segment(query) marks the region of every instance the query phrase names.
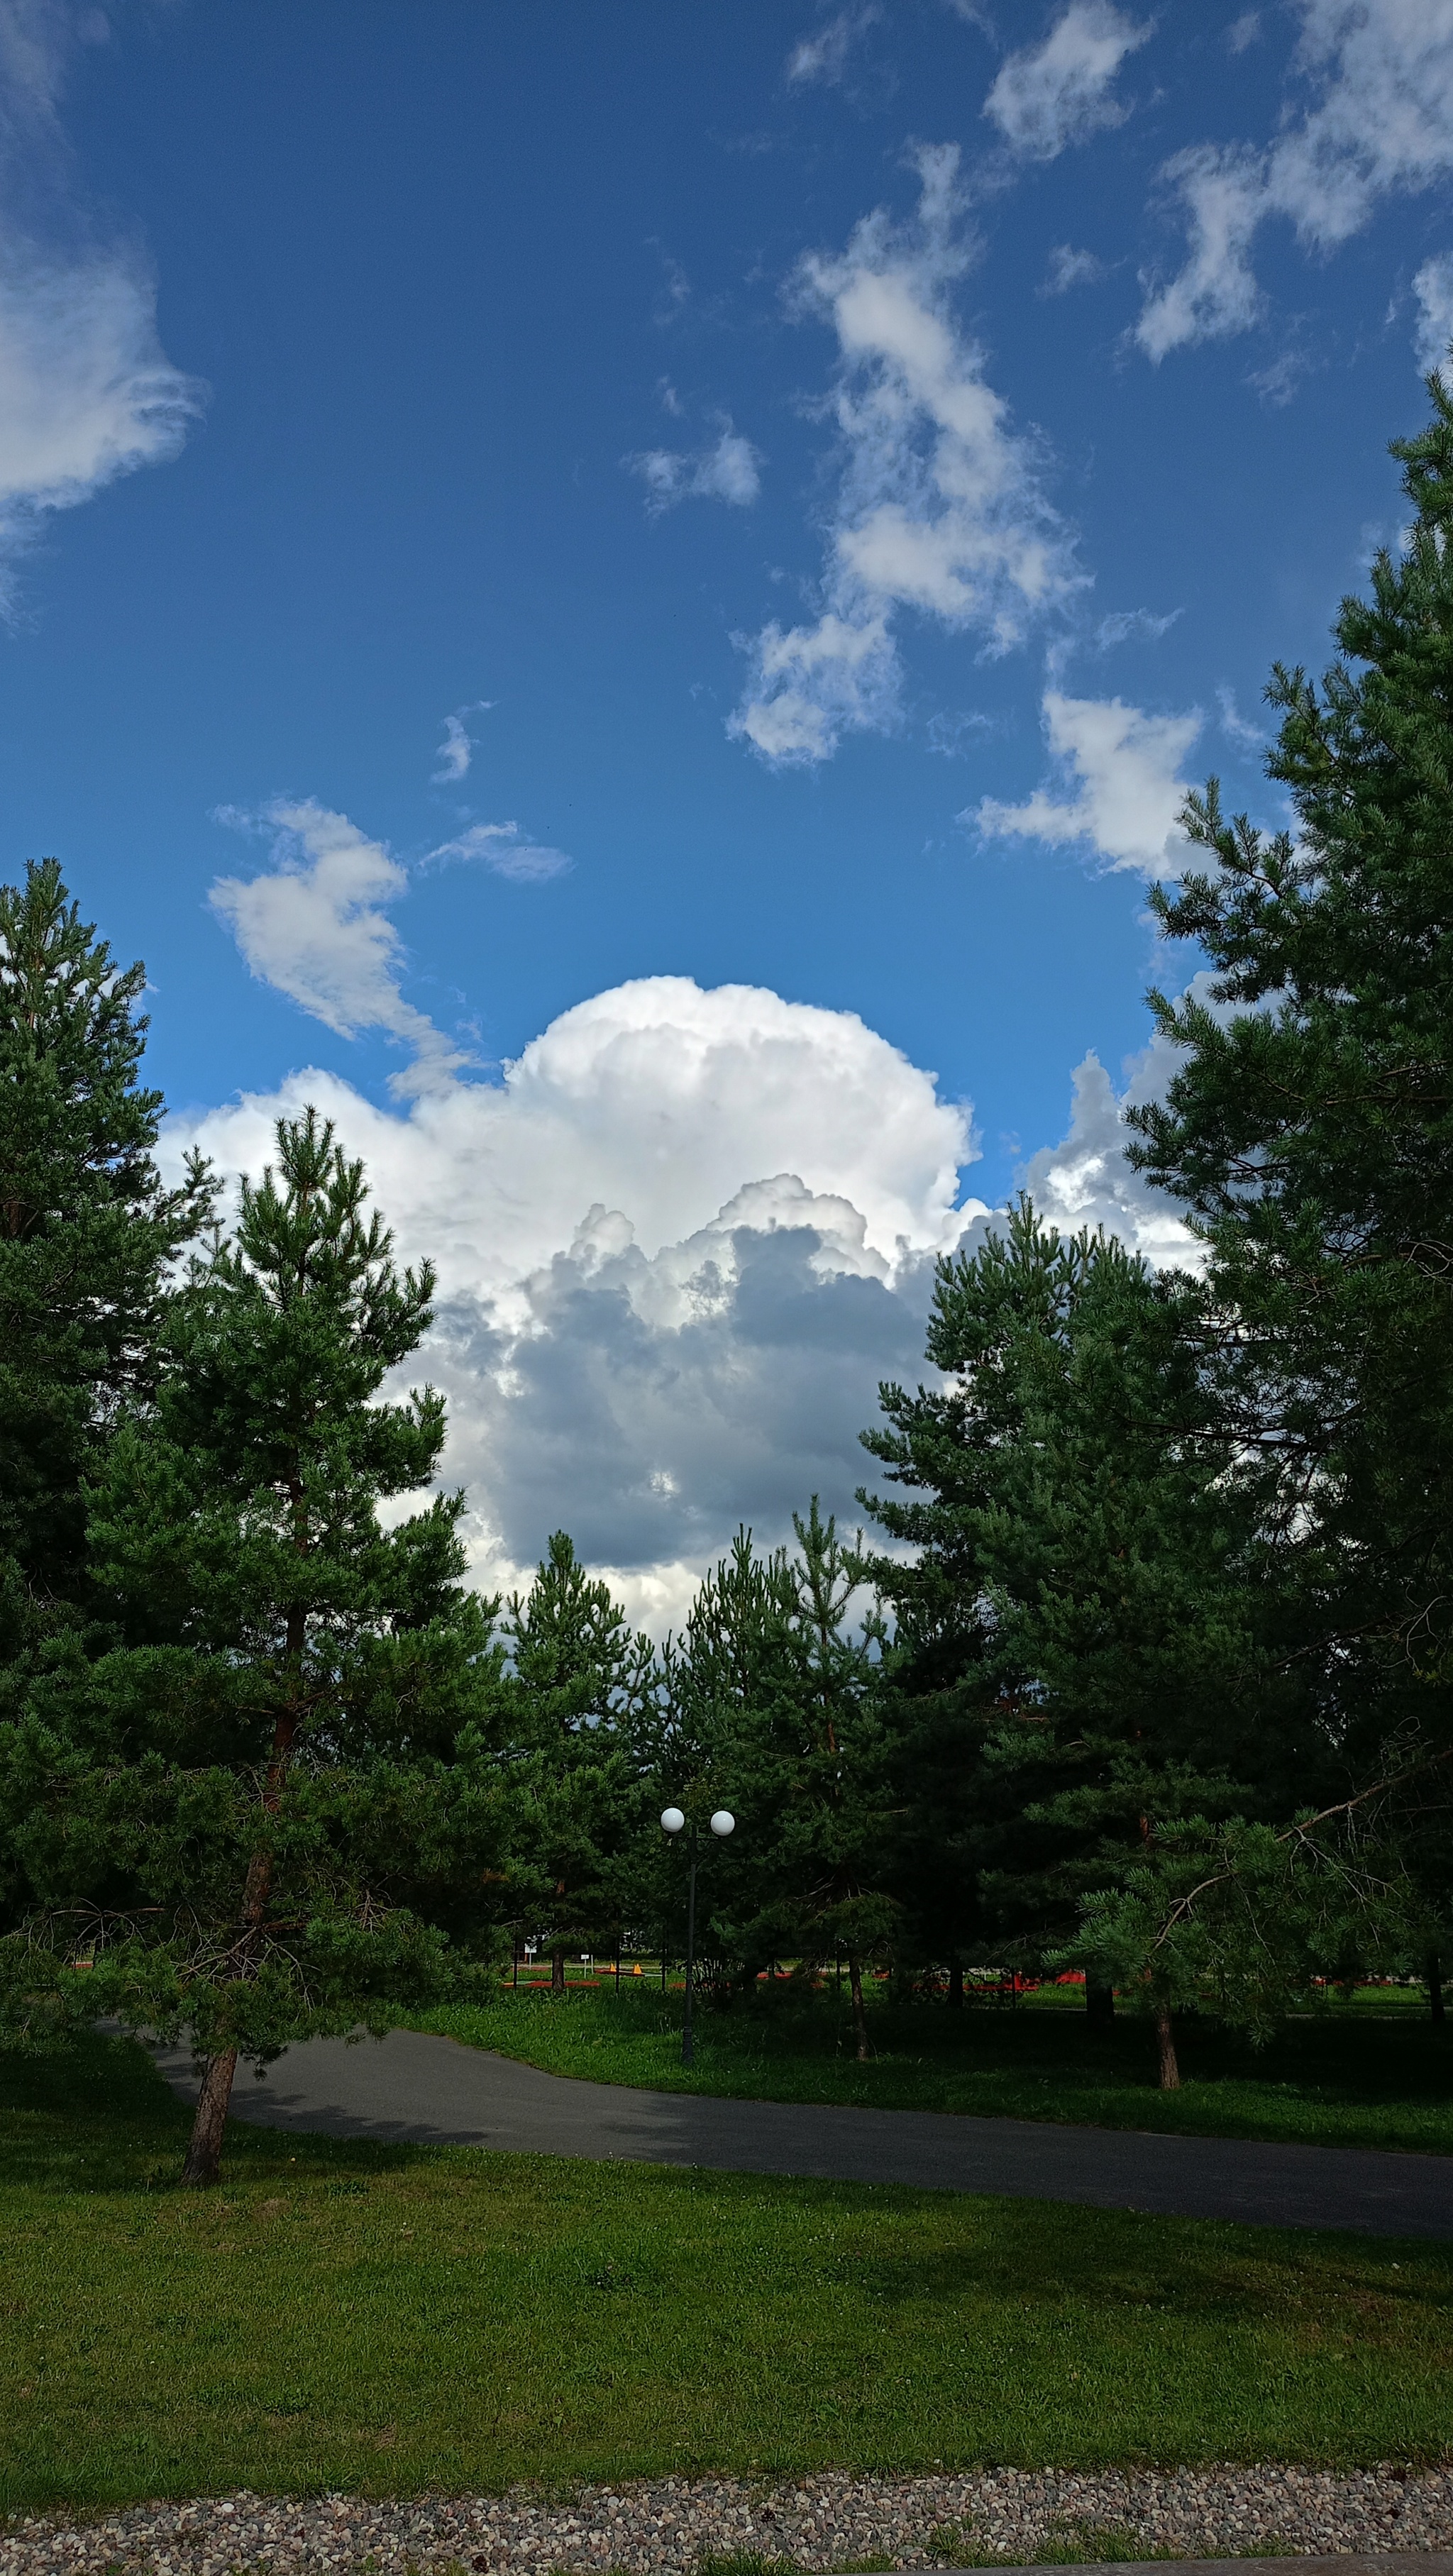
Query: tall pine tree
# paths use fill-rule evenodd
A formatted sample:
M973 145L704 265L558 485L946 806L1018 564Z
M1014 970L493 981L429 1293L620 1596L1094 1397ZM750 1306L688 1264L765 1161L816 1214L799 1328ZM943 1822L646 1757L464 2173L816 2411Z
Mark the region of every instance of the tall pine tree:
M738 1817L738 1830L722 1851L701 1840L705 1919L717 1954L748 1984L774 1956L795 1957L805 1975L840 1955L847 1963L858 2054L868 2055L862 1969L891 1944L898 1910L885 1882L885 1774L874 1651L850 1612L861 1581L857 1559L813 1497L806 1517L793 1514L797 1551L760 1552L746 1529L701 1586L683 1632L664 1652L651 1758L660 1792L703 1821L713 1805L724 1804Z
M555 1533L528 1596L512 1598L504 1631L511 1660L500 1716L511 1749L519 1810L518 1875L515 1892L517 1930L532 1929L551 1949L553 1992L564 1994L567 1951L619 1948L631 1912L633 1891L627 1853L642 1831L646 1795L633 1744L633 1728L655 1677L650 1639L632 1631L607 1585L581 1567L568 1534Z
M1413 515L1399 552L1377 556L1368 597L1344 599L1335 630L1340 655L1318 687L1302 670L1277 667L1267 694L1282 720L1267 770L1291 798L1296 830L1269 835L1223 812L1214 780L1184 818L1208 864L1151 898L1169 935L1195 941L1211 961L1213 1008L1154 997L1161 1030L1182 1053L1165 1102L1134 1110L1134 1159L1189 1206L1208 1245L1211 1301L1227 1321L1222 1360L1229 1454L1258 1450L1276 1476L1283 1579L1304 1601L1328 1734L1349 1791L1385 1769L1388 1741L1420 1742L1433 1760L1453 1751L1453 787L1453 392L1434 374L1430 425L1393 446Z
M1299 1693L1274 1678L1280 1604L1266 1582L1259 1476L1228 1474L1202 1351L1204 1299L1184 1277L1159 1277L1105 1236L1061 1237L1022 1202L976 1252L940 1266L928 1352L948 1381L942 1390L884 1390L890 1428L865 1438L912 1499L878 1501L881 1524L919 1550L913 1563L879 1559L876 1576L899 1614L890 1675L910 1714L925 1671L933 1698L955 1674L980 1817L971 1838L983 1924L1025 1965L1042 1966L1075 1931L1083 1902L1142 1866L1161 1835L1191 1815L1279 1811L1308 1754ZM1176 2081L1167 1991L1145 1992L1161 2029L1163 2080ZM918 1804L931 1810L941 1791L933 1777L917 1781Z
M0 1807L30 1904L25 1927L0 1948L0 1973L12 2028L22 2034L107 2009L131 2027L188 2028L204 2071L185 2179L214 2179L238 2056L262 2063L296 2037L385 2023L399 2000L437 1991L449 1975L449 1933L466 1950L488 1938L492 1869L507 1839L489 1729L501 1679L488 1606L460 1586L459 1495L385 1523L380 1510L432 1480L445 1434L443 1403L430 1390L382 1402L382 1380L414 1350L431 1316L429 1270L399 1272L361 1174L313 1111L277 1130L278 1170L243 1188L235 1238L218 1242L171 1313L160 1385L115 1435L90 1500L91 1573L126 1631L123 1645L37 1690L0 1756Z
M0 886L0 1693L12 1708L45 1641L94 1617L98 1604L86 1571L84 1477L95 1473L117 1414L153 1384L168 1268L208 1218L211 1195L199 1165L181 1189L166 1189L153 1161L162 1097L137 1081L147 1022L135 1009L146 978L140 963L122 971L69 896L56 860L30 866L24 887Z

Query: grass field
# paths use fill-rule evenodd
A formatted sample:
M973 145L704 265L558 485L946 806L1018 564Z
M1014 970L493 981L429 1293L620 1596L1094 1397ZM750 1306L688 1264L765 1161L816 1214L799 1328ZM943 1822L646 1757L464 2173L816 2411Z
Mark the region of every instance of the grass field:
M727 2010L698 2012L694 2069L680 2065L680 1997L651 1990L572 1989L563 2000L527 1991L421 2017L421 2026L564 2073L625 2084L764 2098L994 2114L1084 2124L1453 2153L1453 2041L1417 2011L1326 2008L1290 2023L1262 2052L1209 2024L1187 2019L1179 2032L1183 2088L1167 2095L1157 2088L1154 2042L1144 2019L1122 2013L1106 2038L1090 2032L1080 2009L873 2005L873 2061L857 2065L847 2010L831 1993L801 1995L781 1986Z
M173 2188L187 2119L140 2050L98 2038L75 2061L0 2065L0 2219L7 2254L0 2308L0 2508L89 2505L195 2491L480 2488L698 2470L1288 2458L1337 2464L1443 2460L1453 2447L1453 2249L885 2189L232 2132L222 2188L199 2196Z

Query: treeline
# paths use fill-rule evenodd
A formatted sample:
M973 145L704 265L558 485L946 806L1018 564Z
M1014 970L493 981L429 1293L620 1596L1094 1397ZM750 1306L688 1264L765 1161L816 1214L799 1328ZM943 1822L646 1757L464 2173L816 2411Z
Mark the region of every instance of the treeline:
M1023 1203L976 1250L940 1264L928 1341L932 1386L883 1389L864 1541L806 1508L789 1549L763 1552L746 1533L702 1586L681 1633L654 1647L557 1535L527 1595L490 1603L466 1585L461 1494L433 1497L446 1421L433 1391L384 1398L430 1326L432 1273L400 1269L358 1165L313 1112L278 1129L275 1162L220 1229L216 1178L200 1164L168 1190L153 1161L162 1102L140 1083L142 969L120 973L46 861L0 899L0 2028L11 2046L55 2047L97 2016L192 2036L207 2069L187 2173L213 2175L235 2064L465 1989L528 1935L555 1954L679 1940L682 1858L658 1825L663 1805L738 1816L730 1846L702 1834L702 1943L723 1997L775 1958L844 1965L865 2050L864 1967L961 1982L974 1965L1083 1969L1092 2017L1132 2001L1156 2023L1163 2081L1176 2081L1174 2014L1207 2007L1263 2035L1311 1979L1379 1967L1439 1978L1453 1932L1449 1671L1453 1528L1453 402L1435 377L1430 427L1399 446L1413 524L1337 621L1340 657L1321 684L1279 667L1268 692L1281 726L1267 765L1295 821L1273 837L1222 813L1213 783L1186 811L1199 864L1152 900L1165 935L1210 970L1178 1005L1151 997L1179 1065L1164 1102L1132 1113L1132 1157L1193 1224L1199 1268L1158 1273L1104 1235L1057 1236Z

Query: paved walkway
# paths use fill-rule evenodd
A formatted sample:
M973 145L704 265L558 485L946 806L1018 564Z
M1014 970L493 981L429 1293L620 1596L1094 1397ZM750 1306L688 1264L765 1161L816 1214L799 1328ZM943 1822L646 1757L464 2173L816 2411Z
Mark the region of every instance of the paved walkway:
M316 2040L290 2049L261 2079L240 2071L233 2096L233 2116L267 2126L389 2141L439 2143L932 2188L1257 2223L1453 2239L1453 2158L1071 2127L963 2115L750 2101L639 2090L564 2078L439 2037L397 2030L381 2042ZM157 2062L179 2093L196 2090L188 2051L157 2049Z

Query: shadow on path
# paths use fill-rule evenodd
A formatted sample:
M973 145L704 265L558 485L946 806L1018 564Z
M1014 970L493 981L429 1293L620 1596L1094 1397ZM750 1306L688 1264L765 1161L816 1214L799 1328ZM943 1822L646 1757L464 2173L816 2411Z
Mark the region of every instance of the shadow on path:
M381 2041L314 2040L291 2048L260 2079L241 2071L233 2095L233 2117L263 2126L386 2142L429 2143L930 2188L1252 2223L1453 2239L1453 2157L1107 2130L940 2113L777 2103L645 2091L562 2077L440 2037L399 2029ZM196 2098L190 2051L157 2047L155 2061L177 2093Z

